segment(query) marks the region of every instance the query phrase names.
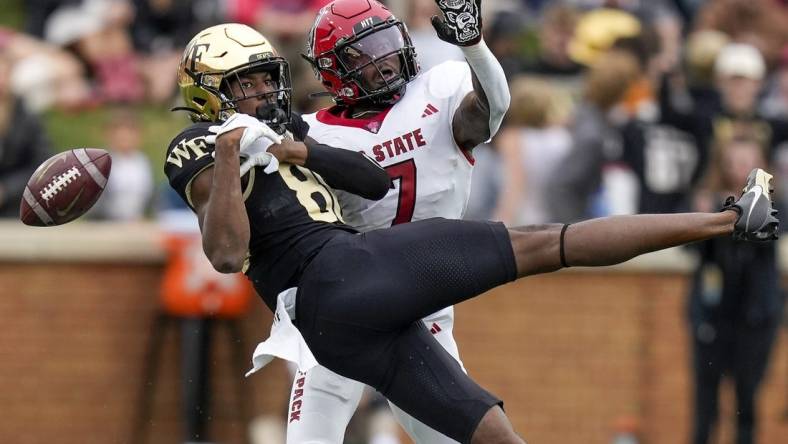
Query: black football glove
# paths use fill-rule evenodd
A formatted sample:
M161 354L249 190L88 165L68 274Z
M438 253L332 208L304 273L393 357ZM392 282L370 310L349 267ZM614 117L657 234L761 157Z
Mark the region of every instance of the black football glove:
M478 43L482 37L481 0L434 0L443 13L443 18L436 16L431 17L431 21L440 39L454 45L461 46L470 46Z

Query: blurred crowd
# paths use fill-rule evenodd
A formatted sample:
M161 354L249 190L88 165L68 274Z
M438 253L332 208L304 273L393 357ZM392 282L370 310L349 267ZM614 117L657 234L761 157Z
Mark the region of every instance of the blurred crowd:
M474 196L469 205L468 218L493 218L509 223L571 222L605 214L681 211L696 208L708 209L708 202L695 197L713 192L710 177L725 165L717 159L732 140L746 139L759 146L776 172L788 171L788 153L780 146L788 135L784 121L788 114L788 6L781 0L484 0L485 38L505 69L514 100L505 125L490 146L479 147ZM0 71L5 71L0 86L6 112L0 113L0 124L22 113L8 110L22 107L32 116L52 108L74 112L88 108L144 103L169 107L177 105L176 67L185 44L200 28L226 21L244 22L261 30L290 61L295 87L295 109L306 113L328 103L308 97L321 87L300 57L309 25L325 0L32 0L24 2L24 29L0 28ZM423 71L447 59L462 59L459 50L437 39L428 18L437 12L432 0L389 0L389 6L408 24ZM132 145L138 124L128 112L123 122L107 130L107 144ZM0 125L0 135L15 125ZM130 156L134 148L117 147Z
M718 209L727 195L735 194L752 168L761 166L775 173L779 208L788 204L788 132L788 0L483 0L485 39L504 67L513 99L504 126L491 143L475 149L474 189L466 217L499 220L515 225L577 221L601 215ZM201 28L227 21L247 23L266 35L291 63L296 111L310 112L328 103L308 96L322 89L299 54L304 51L306 34L324 0L28 0L23 3L25 21L23 29L0 28L0 216L15 217L20 196L30 172L53 151L39 117L46 110L74 111L108 108L110 124L105 128L106 148L113 152L113 172L105 195L91 217L132 221L152 215L155 184L149 160L140 148L141 120L125 107L141 103L169 108L178 104L175 72L184 45ZM689 314L697 359L715 359L738 346L711 347L725 338L723 326L745 310L744 325L760 330L752 335L761 349L747 348L747 359L757 361L757 367L734 372L749 385L737 394L745 403L739 418L742 430L753 424L752 398L762 375L781 309L774 247L727 254L731 246L717 243L700 247L703 264L696 270ZM408 26L423 70L449 59L463 59L460 50L437 39L428 18L437 12L433 0L384 0ZM696 442L704 442L716 419L716 383L725 366L715 373L697 363L696 399L709 405L696 414ZM773 272L767 276L769 285L759 287L731 270L754 261ZM726 306L726 294L759 294L759 298L740 297ZM173 134L161 134L162 144Z

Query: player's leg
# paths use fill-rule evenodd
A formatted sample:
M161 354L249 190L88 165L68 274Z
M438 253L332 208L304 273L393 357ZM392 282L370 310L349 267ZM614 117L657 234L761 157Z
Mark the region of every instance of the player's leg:
M405 431L414 443L419 444L456 444L458 442L424 424L398 407L389 400L390 407L396 420Z
M521 439L515 434L500 407L501 401L474 382L463 370L452 356L441 347L421 322L416 322L398 334L389 343L388 352L380 356L378 360L383 376L374 387L401 409L437 430L459 442L479 442L522 443ZM454 442L439 435L430 437L443 443ZM489 440L494 436L498 437L496 441ZM420 443L429 441L416 441Z
M482 419L474 433L471 442L473 444L484 444L489 443L502 444L506 443L519 444L525 444L525 442L515 433L511 424L500 406L495 406L488 411Z
M716 213L697 213L613 216L589 220L570 225L564 230L563 225L557 224L510 228L509 232L516 262L518 278L562 269L561 246L563 242L564 262L569 266L606 266L620 263L645 253L707 239L731 233L737 216L733 211ZM565 232L561 242L561 231Z
M317 366L305 373L299 372L295 373L288 412L287 444L342 444L347 426L359 403L364 389L364 384L341 376L322 366Z
M464 367L459 357L459 352L457 344L453 336L454 312L454 306L443 309L420 320L437 341L458 363L465 372ZM416 444L456 444L456 441L434 430L405 412L389 401L391 409L397 421Z
M510 229L518 277L554 271L564 266L604 266L620 263L645 253L724 235L734 234L738 237L753 240L772 240L776 238L778 221L770 199L771 175L757 168L751 172L739 201L726 203L725 210L718 213L697 213L615 216L584 221L570 226L554 225Z
M767 314L765 319L757 325L749 325L743 320L734 329L732 341L733 356L731 361L736 398L736 432L737 436L736 444L744 444L754 442L757 434L757 400L759 389L769 361L770 350L779 324L779 316L772 317ZM748 297L755 297L752 293Z
M457 343L453 336L454 316L455 316L454 307L450 306L436 312L426 317L422 318L422 322L441 346L459 363L461 367L465 370L459 355L459 351Z
M725 363L725 351L727 339L718 333L720 325L713 326L705 322L693 321L692 326L693 368L694 388L694 409L692 439L691 444L708 444L715 433L718 416L719 389Z
M403 281L390 258L358 247L370 245L360 236L349 236L338 245L327 245L323 250L332 249L335 253L325 256L321 253L313 261L299 284L299 295L296 308L298 327L314 355L322 365L341 375L370 385L408 413L434 429L462 443L468 443L487 412L502 401L483 389L466 375L455 359L440 345L419 319L403 327L391 328L387 320L397 305L387 300L402 291ZM357 286L366 295L364 299L354 299ZM488 427L496 426L505 428L506 424L490 420ZM375 279L379 282L376 287L367 288ZM512 442L522 442L511 433ZM367 314L371 319L352 315ZM379 269L375 263L388 265ZM345 268L350 268L354 273L346 273ZM397 279L389 281L393 274Z
M588 220L570 226L548 225L506 229L502 224L439 219L428 219L369 232L359 236L345 236L326 245L309 267L316 280L300 290L314 294L306 298L320 297L320 313L334 322L353 324L372 329L398 329L441 309L478 295L520 277L557 270L566 265L585 266L603 266L623 262L644 253L733 233L740 237L770 239L776 237L777 220L768 195L770 175L755 169L740 200L725 207L729 210L713 213L697 213L617 216Z

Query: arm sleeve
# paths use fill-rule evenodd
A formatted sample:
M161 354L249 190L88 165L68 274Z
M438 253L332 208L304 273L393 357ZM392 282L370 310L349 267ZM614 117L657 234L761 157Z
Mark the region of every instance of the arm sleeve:
M482 39L478 44L461 48L469 65L473 70L483 94L489 116L489 141L497 132L509 107L511 101L507 79L500 64Z
M391 187L391 180L387 173L377 162L360 152L336 148L318 143L310 138L306 138L305 142L308 152L305 167L317 173L333 188L353 193L366 199L377 200L383 198Z

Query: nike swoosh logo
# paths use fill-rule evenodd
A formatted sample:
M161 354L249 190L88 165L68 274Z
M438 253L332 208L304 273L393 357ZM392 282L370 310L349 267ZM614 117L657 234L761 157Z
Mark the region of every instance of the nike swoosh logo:
M70 204L63 209L56 209L56 211L57 215L61 217L69 213L79 199L84 190L84 186L75 197L70 203Z
M756 193L752 203L749 209L746 219L745 229L749 231L750 219L755 208L757 201L761 198L763 194L763 190L760 186L756 185L750 190Z
M35 181L38 182L45 177L46 172L54 165L59 161L66 162L67 152L63 152L52 159L37 175Z

